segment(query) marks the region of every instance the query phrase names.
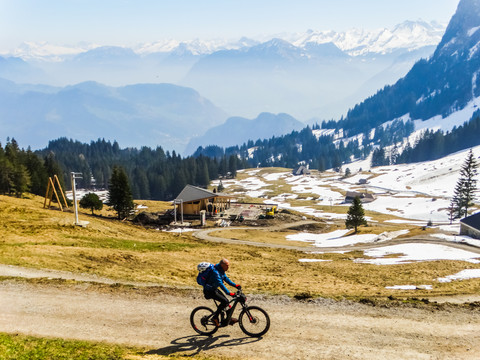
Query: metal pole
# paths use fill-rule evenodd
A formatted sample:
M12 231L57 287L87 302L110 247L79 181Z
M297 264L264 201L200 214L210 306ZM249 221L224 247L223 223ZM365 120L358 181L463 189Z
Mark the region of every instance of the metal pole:
M177 213L176 200L174 200L174 224L176 224L177 220Z
M184 221L183 216L183 199L181 202L181 223L183 226Z
M78 207L76 195L76 184L75 180L78 178L82 178L80 173L71 172L72 189L74 205L75 221L75 225L79 225L78 214Z

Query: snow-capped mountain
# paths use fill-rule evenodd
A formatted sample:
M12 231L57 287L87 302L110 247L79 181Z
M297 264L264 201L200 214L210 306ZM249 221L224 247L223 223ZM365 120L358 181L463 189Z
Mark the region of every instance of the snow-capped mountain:
M25 42L12 51L2 54L5 56L21 58L26 61L37 61L56 62L60 62L71 57L101 46L94 44L61 45L44 42L37 43L35 42Z
M411 50L438 44L445 30L445 26L435 22L428 23L421 20L417 21L406 21L389 30L385 28L372 30L358 29L352 29L342 32L310 30L302 34L290 34L274 35L269 38L264 36L254 39L243 37L239 39L194 39L186 41L181 41L173 39L165 39L150 43L139 44L132 47L133 51L140 55L146 55L154 53L170 53L180 47L187 49L194 55L207 55L222 50L231 50L251 47L278 38L289 42L299 48L304 48L309 44L316 44L333 43L340 49L352 56L363 55L367 53L389 53L398 49L407 49ZM0 55L19 57L27 61L32 60L59 61L102 46L98 44L59 45L46 42L37 43L33 42L26 42L10 52L5 52Z
M420 20L418 21L407 21L396 26L392 30L388 29L380 29L369 31L361 29L352 29L346 32L320 31L310 31L290 40L293 44L304 49L309 44L316 44L333 43L340 49L351 56L365 55L369 53L386 54L393 52L399 49L415 50L426 46L437 45L440 41L445 30L445 26L435 22L429 23Z

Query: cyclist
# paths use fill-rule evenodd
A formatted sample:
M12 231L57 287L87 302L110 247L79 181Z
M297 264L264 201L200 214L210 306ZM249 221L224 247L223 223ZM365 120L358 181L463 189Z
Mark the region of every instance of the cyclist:
M219 302L216 312L214 313L213 320L218 327L220 324L218 318L219 314L229 305L229 301L224 294L220 291L219 286L223 291L224 293L233 297L235 293L228 290L224 284L224 282L239 289L242 287L238 284L235 284L225 273L228 269L230 265L229 261L224 258L217 264L213 268L210 274L207 278L203 289L204 297L207 299L213 299ZM231 318L230 325L232 325L239 321L237 320L239 319ZM199 265L199 270L204 271L200 268L203 263Z

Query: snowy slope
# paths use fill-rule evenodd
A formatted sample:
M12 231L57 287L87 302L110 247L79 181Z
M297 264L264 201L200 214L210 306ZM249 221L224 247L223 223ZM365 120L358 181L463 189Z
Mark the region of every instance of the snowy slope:
M459 171L466 157L469 150L465 150L435 161L370 168L369 159L344 166L350 169L353 175L345 180L342 175L332 171L328 171L320 175L302 176L295 176L288 172L258 175L259 170L250 170L246 171L249 177L243 180L223 180L224 187L237 186L243 189L236 192L236 195L263 198L264 202L279 204L280 208L291 209L321 218L330 219L339 219L345 218L345 214L328 213L310 205L313 200L316 205L329 206L345 206L343 194L347 191L356 191L374 193L376 198L373 202L364 204L365 209L391 215L396 218L402 218L407 222L418 224L425 224L429 221L436 223L450 223L447 210L454 188L459 177ZM282 181L291 186L291 192L285 193L275 196L269 196L277 181ZM474 154L480 165L480 146L473 149ZM367 179L367 184L359 186L359 179ZM293 198L297 201L295 207L290 204ZM309 202L305 206L301 205L302 199ZM480 199L479 192L476 199Z

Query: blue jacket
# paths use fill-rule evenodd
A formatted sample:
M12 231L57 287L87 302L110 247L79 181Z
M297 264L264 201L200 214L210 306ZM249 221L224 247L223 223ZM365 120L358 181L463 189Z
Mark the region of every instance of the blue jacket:
M228 277L223 269L220 264L216 264L214 267L212 272L208 278L205 286L205 290L210 291L215 291L219 286L225 294L230 294L230 292L223 283L225 282L230 285L236 287L236 284L231 280Z

